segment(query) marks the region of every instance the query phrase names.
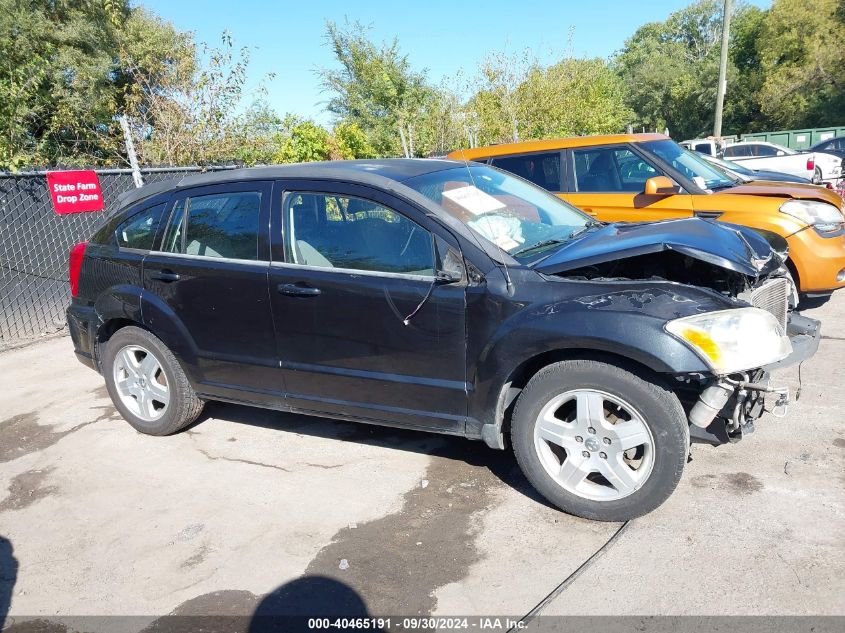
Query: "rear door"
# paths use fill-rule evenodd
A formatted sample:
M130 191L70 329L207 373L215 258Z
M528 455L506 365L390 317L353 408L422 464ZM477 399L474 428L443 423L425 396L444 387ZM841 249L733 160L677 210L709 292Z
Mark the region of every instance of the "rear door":
M153 331L165 330L169 340L180 342L178 351L205 392L231 398L281 401L284 391L275 349L275 337L268 294L270 197L272 186L268 181L221 184L179 191L174 198L168 226L158 249L145 257L143 272L146 299L143 309L145 321Z
M567 190L561 197L599 220L610 222L635 222L661 220L682 217L691 217L693 213L691 196L684 194L665 196L649 196L644 194L645 182L650 178L665 174L649 160L625 145L614 145L574 149L567 152L568 170L571 176Z
M271 297L280 358L290 405L298 409L383 423L463 433L467 412L465 297L466 284L459 244L449 233L412 206L381 191L353 184L316 181L286 182L283 193L274 195L273 227L274 259L270 272ZM435 284L435 271L446 267L457 273L454 283Z

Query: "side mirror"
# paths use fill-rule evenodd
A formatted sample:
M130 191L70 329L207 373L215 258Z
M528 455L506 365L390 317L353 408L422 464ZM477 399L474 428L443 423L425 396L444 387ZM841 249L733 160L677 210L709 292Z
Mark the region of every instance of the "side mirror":
M778 150L776 155L779 156L784 156L785 154L785 152L781 150Z
M656 176L646 180L644 191L645 195L663 195L665 196L677 194L679 190L667 176Z
M446 285L459 282L463 279L459 273L452 271L439 270L435 272L434 285Z

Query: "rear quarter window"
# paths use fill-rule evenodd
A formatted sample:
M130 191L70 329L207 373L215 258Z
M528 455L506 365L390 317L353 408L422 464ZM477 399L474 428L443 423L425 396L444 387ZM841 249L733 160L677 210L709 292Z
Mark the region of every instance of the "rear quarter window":
M508 171L550 191L560 191L560 166L561 156L559 152L551 152L549 153L535 153L523 155L496 157L492 159L492 166Z
M143 250L151 250L166 207L164 202L134 214L119 224L114 233L117 244L121 247Z

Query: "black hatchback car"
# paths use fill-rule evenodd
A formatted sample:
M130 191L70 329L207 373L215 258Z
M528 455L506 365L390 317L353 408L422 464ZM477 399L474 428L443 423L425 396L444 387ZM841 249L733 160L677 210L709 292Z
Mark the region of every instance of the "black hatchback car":
M116 408L135 429L153 435L170 435L195 420L208 399L468 437L502 450L509 440L525 476L552 503L567 512L594 519L623 520L646 513L666 500L679 481L692 437L716 444L741 437L767 409L784 410L788 394L769 385L769 369L811 356L818 344L818 323L791 311L794 289L780 253L754 231L697 218L645 224L602 225L533 184L489 166L447 160L395 160L283 165L192 176L131 191L93 238L71 250L69 327L79 360L102 373Z

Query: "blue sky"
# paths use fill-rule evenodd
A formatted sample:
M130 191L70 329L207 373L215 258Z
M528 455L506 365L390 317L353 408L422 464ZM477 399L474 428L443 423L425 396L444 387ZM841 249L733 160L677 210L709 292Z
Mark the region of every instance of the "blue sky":
M325 20L342 23L346 17L372 26L371 36L378 41L396 38L416 69L428 69L430 78L437 84L442 77L454 75L461 68L471 72L488 51L504 48L513 52L529 47L541 54L566 50L569 31L573 28L573 47L575 55L608 57L643 23L665 19L671 12L689 4L691 0L535 0L529 3L510 0L428 0L408 1L357 0L279 0L275 2L253 0L146 0L141 3L184 30L195 31L198 41L217 45L224 30L231 32L236 45L253 48L247 84L253 89L267 73L275 73L275 78L267 84L269 104L280 113L294 113L326 123L331 120L321 104L327 97L322 91L313 69L333 65L333 57L324 40ZM752 4L767 8L771 0L751 0Z

